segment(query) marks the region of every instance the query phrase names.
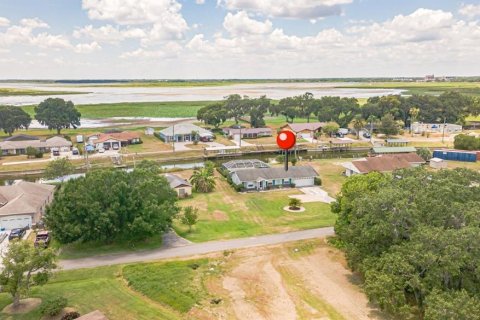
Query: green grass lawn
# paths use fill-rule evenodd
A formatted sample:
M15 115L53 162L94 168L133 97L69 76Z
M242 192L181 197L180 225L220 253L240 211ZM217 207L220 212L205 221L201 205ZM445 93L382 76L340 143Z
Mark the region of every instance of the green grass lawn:
M57 95L78 94L84 94L85 92L60 91L53 91L31 90L27 89L7 88L0 88L0 97L3 96L48 96Z
M94 119L117 117L167 117L171 118L182 117L196 117L198 109L209 104L214 103L213 101L198 101L196 102L153 102L131 103L100 104L82 105L76 105L77 109L81 112L83 118ZM33 117L34 114L34 106L26 106L22 108Z
M217 190L208 194L194 194L193 198L179 201L182 207L191 206L198 208L200 217L198 223L190 234L187 228L177 221L174 225L177 232L182 236L194 242L199 242L222 239L227 239L259 235L330 226L335 223L335 215L331 213L330 206L324 203L306 203L302 205L307 209L302 213L289 213L282 209L288 205L289 195L302 193L296 189L256 193L240 194L233 190L223 177L217 177Z
M61 246L61 251L59 257L62 259L76 259L90 256L110 254L121 252L132 252L159 248L162 244L162 236L156 236L141 242L127 242L125 241L115 242L111 244L96 243L92 242L84 243L75 243ZM60 247L60 244L54 243L54 247Z
M203 286L204 278L210 275L218 274L219 270L218 268L211 271L208 258L198 260L178 261L129 265L123 269L123 275L130 287L146 296L156 302L166 304L178 312L185 313L205 298L206 294L205 290Z
M76 309L83 314L99 309L111 320L141 320L162 319L166 320L183 319L178 313L166 306L159 303L152 303L147 300L138 293L130 289L124 282L121 274L122 266L113 266L91 269L84 269L72 271L63 271L56 273L49 283L41 287L34 287L31 292L31 297L38 297L44 299L55 296L62 296L68 299L68 305ZM26 314L8 317L4 314L0 314L1 319L23 320L40 319L41 317L38 309ZM9 295L5 293L0 293L0 310L12 302Z

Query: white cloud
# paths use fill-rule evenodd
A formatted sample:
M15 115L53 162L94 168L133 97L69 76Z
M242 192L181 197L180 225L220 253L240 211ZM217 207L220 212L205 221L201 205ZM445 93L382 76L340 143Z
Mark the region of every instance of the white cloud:
M168 42L161 49L157 50L147 50L142 48L132 51L123 53L120 57L124 59L127 58L165 58L163 59L169 58L173 58L177 57L180 52L183 48L178 43L174 42Z
M25 19L20 20L20 25L30 29L45 28L49 28L49 25L40 19L38 18L29 19L31 18L27 18Z
M82 5L83 9L87 10L89 18L95 20L105 20L114 22L120 25L137 25L142 27L135 29L130 29L124 32L116 30L112 36L119 37L118 32L122 33L124 37L142 37L142 45L146 46L154 44L160 41L165 41L183 38L184 34L189 28L187 23L181 13L182 4L175 0L82 0ZM103 40L106 40L104 36ZM97 31L102 32L102 30Z
M142 38L146 36L146 32L140 28L134 28L120 29L119 27L115 27L109 24L98 28L93 27L92 25L88 25L82 28L76 29L73 33L74 38L89 38L101 43L118 43L126 39L135 38Z
M67 38L61 35L53 35L46 33L41 33L37 35L30 38L30 44L44 49L66 49L71 48L71 44Z
M479 16L480 16L480 4L462 4L462 5L459 10L459 13L471 19L476 17Z
M205 3L205 0L195 0L196 4L197 4L201 5Z
M235 14L229 13L225 17L223 25L226 30L232 35L253 34L265 34L271 32L273 26L271 21L267 20L265 22L261 22L250 18L245 11L241 11Z
M278 17L302 19L314 19L329 16L339 15L342 14L342 5L352 3L354 0L298 0L294 1L290 0L217 0L217 4L225 7L230 10L247 10L245 11L260 13L267 16Z
M10 20L4 17L0 17L0 27L6 27L10 25Z
M79 44L78 43L75 47L75 52L80 53L88 54L98 50L101 50L101 46L96 42L95 41L91 43Z

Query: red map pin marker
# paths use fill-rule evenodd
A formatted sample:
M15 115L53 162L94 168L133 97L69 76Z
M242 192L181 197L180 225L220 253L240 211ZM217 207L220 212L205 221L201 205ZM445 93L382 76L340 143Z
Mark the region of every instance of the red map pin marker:
M284 150L288 150L292 148L295 145L296 141L296 137L294 133L290 131L282 131L278 134L277 139L277 144L280 148Z

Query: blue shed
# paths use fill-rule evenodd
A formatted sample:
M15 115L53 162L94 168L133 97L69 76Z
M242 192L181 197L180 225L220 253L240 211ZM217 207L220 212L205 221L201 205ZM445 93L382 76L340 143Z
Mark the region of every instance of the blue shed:
M453 150L436 150L432 153L434 158L439 158L445 160L455 161L470 162L476 162L477 160L477 153L473 151Z

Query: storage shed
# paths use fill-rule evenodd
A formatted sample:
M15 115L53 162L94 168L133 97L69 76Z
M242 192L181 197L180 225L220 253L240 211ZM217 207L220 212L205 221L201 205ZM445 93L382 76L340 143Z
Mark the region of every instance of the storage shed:
M448 165L446 161L442 159L438 158L434 158L430 159L430 167L434 169L443 169L447 168Z
M453 161L470 162L476 162L477 160L477 153L476 151L454 150L435 150L433 153L433 157L445 160Z

